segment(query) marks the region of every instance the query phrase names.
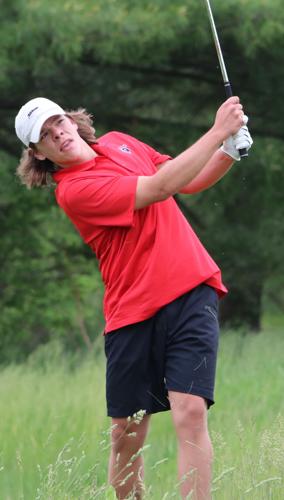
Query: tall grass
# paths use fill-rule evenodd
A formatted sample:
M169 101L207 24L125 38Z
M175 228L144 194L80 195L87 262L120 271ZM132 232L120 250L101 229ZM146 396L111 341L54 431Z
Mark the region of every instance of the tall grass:
M55 344L37 351L24 366L7 366L0 373L0 499L7 500L71 500L99 498L111 500L114 493L106 485L110 424L105 414L104 375L105 371L103 355L90 356L82 362L63 355L59 345ZM209 426L215 450L213 489L213 498L217 500L282 500L284 488L283 476L284 466L284 417L283 413L284 365L284 339L281 328L275 327L271 330L266 326L264 332L258 335L246 335L235 332L229 332L221 336L216 392L216 405L209 412ZM153 416L150 432L144 452L146 467L146 498L159 499L179 498L176 474L176 442L169 412Z

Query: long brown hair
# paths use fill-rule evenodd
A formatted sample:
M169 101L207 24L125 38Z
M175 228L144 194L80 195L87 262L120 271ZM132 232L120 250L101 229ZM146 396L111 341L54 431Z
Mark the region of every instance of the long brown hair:
M39 187L48 185L52 183L52 173L58 170L59 167L49 160L48 159L42 160L35 158L34 153L34 147L31 143L30 147L24 150L17 168L16 174L24 185L29 189L36 186ZM85 109L80 108L76 111L70 111L66 112L66 116L73 120L78 125L78 133L84 141L91 145L97 142L93 125L93 120L92 115L88 113Z

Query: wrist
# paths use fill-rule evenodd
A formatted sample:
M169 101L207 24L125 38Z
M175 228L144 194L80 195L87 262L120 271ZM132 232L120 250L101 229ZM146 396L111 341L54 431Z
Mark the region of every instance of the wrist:
M227 151L225 149L223 144L219 149L219 151L223 158L228 160L232 163L236 161L239 161L239 158L236 157L231 154Z
M207 132L206 136L210 137L210 141L213 143L211 144L217 148L221 147L220 146L224 141L225 140L224 135L220 130L219 128L215 127L215 125Z
M218 144L218 148L227 138L227 134L219 127L214 124L210 130L209 129L209 134L216 140L216 144Z
M232 159L235 161L239 161L240 160L240 156L239 152L235 147L233 138L231 136L225 140L222 145L220 149L222 150L224 154L228 155Z

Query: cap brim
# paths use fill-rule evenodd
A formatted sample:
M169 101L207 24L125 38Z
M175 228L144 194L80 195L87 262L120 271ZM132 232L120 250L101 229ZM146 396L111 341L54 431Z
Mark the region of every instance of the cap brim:
M47 119L51 118L53 116L66 114L64 110L62 108L58 107L57 108L51 109L40 115L34 125L30 135L30 142L34 143L38 143L40 139L40 135L42 127Z

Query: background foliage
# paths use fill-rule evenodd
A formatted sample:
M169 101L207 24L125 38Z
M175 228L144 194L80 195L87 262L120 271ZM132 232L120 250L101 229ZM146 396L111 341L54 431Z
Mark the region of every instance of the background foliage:
M103 328L101 304L103 290L94 256L83 244L71 224L56 207L52 190L26 191L15 177L15 169L22 149L14 134L14 118L20 106L28 99L41 95L53 99L68 110L84 106L94 114L98 136L110 129L125 131L136 136L160 150L175 155L190 144L211 126L216 109L225 98L204 3L193 0L157 0L153 2L142 0L72 0L60 2L53 0L1 0L0 5L0 147L1 151L0 192L1 254L0 287L1 320L0 329L0 362L20 359L51 338L60 338L68 349L90 348ZM250 128L255 142L249 160L238 163L224 180L206 193L191 197L179 197L178 202L223 271L224 279L231 292L222 304L222 322L255 330L260 328L263 311L268 307L283 308L283 191L284 187L283 162L284 133L283 129L284 13L280 0L229 0L225 2L214 0L213 7L228 70L236 94L240 95L250 119Z

